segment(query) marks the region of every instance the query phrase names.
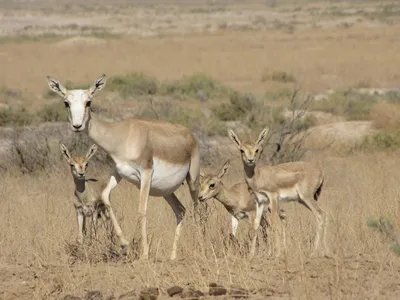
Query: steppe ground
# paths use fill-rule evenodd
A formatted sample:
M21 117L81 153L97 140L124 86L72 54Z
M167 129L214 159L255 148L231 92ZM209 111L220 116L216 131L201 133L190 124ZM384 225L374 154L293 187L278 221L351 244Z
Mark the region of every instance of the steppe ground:
M113 204L124 231L134 245L128 257L119 257L102 227L98 241L87 242L81 249L75 246L76 222L72 203L73 185L67 164L62 161L50 168L30 174L18 175L10 168L0 174L0 299L61 299L68 294L83 297L88 290L99 290L106 296L119 296L130 291L139 292L143 287L155 286L160 288L160 299L167 298L166 289L173 285L190 286L205 291L211 281L225 286L238 285L252 291L251 299L400 299L400 262L390 243L379 232L367 227L367 221L382 216L392 220L395 228L400 226L400 189L398 184L400 159L397 151L341 151L346 145L360 139L366 130L375 131L372 120L347 121L340 116L332 116L324 121L315 139L322 141L329 136L341 145L316 152L305 159L320 162L325 175L325 184L318 203L329 215L328 246L332 255L325 258L310 258L308 254L313 242L315 226L311 213L296 203L284 204L288 218L287 235L287 255L279 259L267 255L267 245L260 241L257 256L251 260L246 258L249 225L244 221L239 230L240 249L226 246L226 238L230 229L230 217L219 203L210 200L211 214L206 236L201 236L190 218L192 206L186 184L177 193L188 210L188 216L180 243L177 262L167 261L171 247L175 222L172 212L162 198L151 198L149 204L148 230L151 243L150 260L146 262L136 260L135 249L139 235L137 220L137 188L123 181L113 192ZM353 87L394 88L400 83L400 6L394 2L374 1L323 2L311 1L170 1L113 1L112 5L104 1L42 1L0 1L1 30L0 45L0 84L2 89L0 109L24 108L35 113L47 105L61 100L47 97L46 75L56 76L62 81L88 85L103 72L110 77L135 72L142 72L161 81L174 80L196 73L204 73L238 91L265 94L293 86L293 82L263 80L265 75L277 71L289 73L304 92L316 93ZM231 156L232 167L223 183L228 186L243 179L239 158L228 139L222 135L219 140L226 153L216 165ZM107 92L107 86L96 104L113 108L118 112L136 106L136 101L119 99L118 95ZM176 105L205 109L214 106L214 99L207 102L179 101ZM106 173L106 168L95 169L92 165L91 174Z

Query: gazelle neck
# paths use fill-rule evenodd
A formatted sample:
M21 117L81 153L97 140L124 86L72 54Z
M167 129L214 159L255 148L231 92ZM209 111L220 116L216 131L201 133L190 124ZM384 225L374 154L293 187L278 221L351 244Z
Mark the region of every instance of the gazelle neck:
M77 178L73 176L75 185L76 192L80 193L84 193L85 191L85 179L77 179Z
M244 169L246 181L252 181L253 178L255 173L255 165L253 166L249 166L245 164L242 165L244 165Z
M108 153L112 150L111 147L113 146L112 143L107 143L107 141L110 141L111 136L112 138L112 133L109 129L110 123L107 122L100 119L97 115L92 112L89 111L88 126L87 125L88 130L88 134L89 136L94 142L96 144L103 149Z

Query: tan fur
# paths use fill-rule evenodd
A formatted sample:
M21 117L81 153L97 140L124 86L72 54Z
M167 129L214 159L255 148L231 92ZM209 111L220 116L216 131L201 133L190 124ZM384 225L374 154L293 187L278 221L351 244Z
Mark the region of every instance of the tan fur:
M232 216L232 235L236 237L237 221L244 219L249 219L250 224L254 224L256 213L256 200L253 194L249 188L246 182L240 182L235 184L228 188L222 183L222 179L227 172L230 166L229 159L216 174L207 174L201 173L199 197L199 201L206 201L212 198L214 198L221 203ZM261 220L261 224L263 236L266 240L267 234L266 230L268 225L265 214L264 214ZM279 210L280 218L285 220L285 214L283 210ZM265 208L265 212L269 211L267 205Z
M139 213L141 221L143 254L142 258L147 260L149 250L147 238L147 204L149 196L162 196L170 205L175 214L177 223L171 259L176 259L176 251L185 212L185 208L173 193L186 178L194 205L195 210L198 214L198 195L200 162L198 144L191 132L185 127L164 121L152 120L144 120L131 118L113 123L102 120L90 111L90 104L95 94L105 87L106 76L102 75L88 90L68 90L55 78L48 76L47 81L51 90L57 93L62 97L70 115L70 123L72 131L81 131L87 129L90 138L112 158L115 164L115 170L102 194L102 198L108 212L121 245L125 251L129 244L124 235L113 213L110 201L111 190L124 178L136 185L140 189L139 202Z
M263 210L264 205L270 205L271 209L271 226L274 227L277 225L279 202L284 201L298 201L313 212L317 222L317 232L314 251L320 247L321 234L325 247L326 214L317 204L318 197L321 191L323 182L323 177L321 169L316 165L312 163L302 162L296 162L280 164L275 166L255 166L263 150L263 145L268 133L268 128L265 128L254 143L248 142L242 143L236 134L231 130L228 131L229 136L237 146L241 154L242 163L244 167L246 183L256 196L257 202L257 210ZM256 217L254 225L254 229L258 228L260 219ZM252 255L255 253L255 236L253 240Z
M107 184L107 181L99 181L95 179L86 179L86 173L90 159L97 152L97 145L92 145L86 156L71 156L68 150L64 144L60 144L60 150L66 160L70 166L72 175L74 180L75 188L74 192L75 198L74 205L77 213L78 225L78 234L77 241L82 244L83 240L83 233L86 233L86 218L91 216L94 227L94 232L96 233L98 216L109 218L101 197L103 191Z

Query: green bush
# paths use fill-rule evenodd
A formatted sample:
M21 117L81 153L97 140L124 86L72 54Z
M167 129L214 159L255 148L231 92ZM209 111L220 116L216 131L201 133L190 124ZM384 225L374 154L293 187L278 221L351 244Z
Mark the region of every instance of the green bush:
M47 105L41 109L38 113L38 116L41 122L58 122L67 121L68 119L68 112L64 105L59 101L54 103Z
M246 94L242 94L235 92L229 97L229 103L223 103L215 107L215 113L218 119L222 121L240 120L248 114L252 112L253 108L254 108L255 102L252 95Z
M158 82L155 78L147 76L142 73L132 73L127 75L121 75L115 76L110 78L107 85L110 90L119 92L120 96L125 99L136 96L153 95L157 93L158 87Z
M396 131L387 131L379 132L370 136L364 137L362 141L356 148L359 150L397 150L400 146L400 131L398 130Z
M266 99L269 100L275 101L279 100L290 99L291 95L292 97L293 92L291 89L287 88L285 88L275 91L266 92L265 95Z
M265 74L263 75L261 80L264 82L267 81L275 81L284 83L295 82L296 80L294 76L286 72L282 71L274 71L270 74Z
M24 126L32 124L34 120L33 115L30 113L24 108L13 109L9 108L11 109L0 109L0 126Z
M378 101L378 96L375 95L363 94L350 90L345 90L347 91L342 91L331 94L326 100L315 101L312 108L316 110L322 111L336 115L341 115L346 116L348 120L366 120L370 118L371 112L373 105Z
M180 80L169 82L165 82L162 86L162 94L167 95L173 95L181 97L186 97L193 98L201 100L206 100L210 98L228 96L231 90L212 78L201 73L197 73L189 76L185 76Z

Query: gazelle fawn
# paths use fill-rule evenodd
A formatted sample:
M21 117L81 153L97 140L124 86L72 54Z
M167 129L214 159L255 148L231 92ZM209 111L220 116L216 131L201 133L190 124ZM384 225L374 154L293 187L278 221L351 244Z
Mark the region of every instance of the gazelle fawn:
M321 240L323 241L324 253L326 249L325 239L327 222L326 213L318 206L317 201L322 189L323 183L323 175L320 167L311 163L303 162L295 162L287 163L271 166L267 165L261 166L256 166L257 163L263 150L263 145L268 134L269 128L267 127L262 130L255 142L241 142L233 130L229 130L228 134L239 150L244 168L246 182L255 195L257 201L256 210L256 216L253 225L254 230L258 229L264 208L268 204L271 208L271 227L276 230L278 216L279 202L297 201L313 212L317 223L317 233L315 238L313 255L317 253L321 246ZM251 251L250 255L254 257L256 244L257 235L255 234L253 238ZM278 249L278 255L280 252L280 241L276 233L276 241Z
M211 174L212 173L207 174L203 172L200 173L200 180L199 201L206 201L212 198L214 198L221 203L232 216L232 235L235 239L238 226L240 220L247 219L249 220L250 224L254 224L256 215L256 200L254 195L249 188L246 182L239 182L233 185L229 188L225 187L222 181L223 178L230 168L230 162L228 159L217 173ZM261 231L265 242L267 238L267 231L268 223L265 214L262 214L260 221ZM279 210L279 216L283 221L286 217L286 216L283 210ZM269 207L265 205L264 212L267 212Z
M60 150L66 160L70 166L75 186L74 194L75 196L74 205L76 210L78 225L78 231L77 242L82 244L84 234L86 234L86 217L92 217L92 222L95 236L96 234L98 217L102 217L102 215L108 219L109 218L101 197L103 189L107 186L107 182L101 182L94 179L86 179L86 173L89 161L97 151L97 145L92 145L85 156L71 156L67 148L64 144L60 144Z

